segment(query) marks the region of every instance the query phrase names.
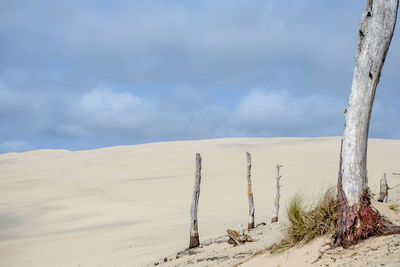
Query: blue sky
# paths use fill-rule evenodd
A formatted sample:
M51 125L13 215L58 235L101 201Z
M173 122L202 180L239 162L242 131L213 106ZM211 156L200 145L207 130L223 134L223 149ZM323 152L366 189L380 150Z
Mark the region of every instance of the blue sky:
M343 110L346 106L351 84L357 40L358 23L364 7L364 1L289 0L273 1L262 0L146 1L94 1L6 0L0 3L0 153L45 148L86 149L107 146L161 141L229 137L268 137L285 136L308 137L341 135L343 130ZM397 65L400 61L400 41L397 27L377 91L371 123L370 136L378 138L400 138L399 78Z

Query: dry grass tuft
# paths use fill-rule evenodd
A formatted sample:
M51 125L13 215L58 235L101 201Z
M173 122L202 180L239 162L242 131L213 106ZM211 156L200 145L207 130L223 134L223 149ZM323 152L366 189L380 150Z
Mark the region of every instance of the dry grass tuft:
M323 196L314 204L305 202L301 195L297 194L290 201L287 211L287 216L289 220L289 223L285 230L285 237L280 243L273 245L270 249L271 253L280 253L300 243L301 242L306 243L320 236L327 234L333 234L334 232L336 221L337 221L336 212L337 203L336 198L336 193L333 187L327 190Z

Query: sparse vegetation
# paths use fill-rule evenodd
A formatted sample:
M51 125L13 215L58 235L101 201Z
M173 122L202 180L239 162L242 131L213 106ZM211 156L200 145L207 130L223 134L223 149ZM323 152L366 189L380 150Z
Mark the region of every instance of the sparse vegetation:
M398 210L399 212L399 207L400 205L396 204L391 204L389 207L390 209L397 212Z
M314 204L306 203L301 195L297 194L291 199L287 211L287 215L289 222L285 230L285 237L280 243L273 245L270 249L271 253L280 253L302 242L306 243L320 236L327 234L334 234L335 225L337 220L336 215L336 211L337 203L335 190L332 188L327 190L325 194Z

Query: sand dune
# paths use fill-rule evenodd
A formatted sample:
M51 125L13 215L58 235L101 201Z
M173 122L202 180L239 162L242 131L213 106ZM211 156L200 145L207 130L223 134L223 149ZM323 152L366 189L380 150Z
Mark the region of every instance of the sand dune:
M189 211L194 179L195 152L201 152L203 159L203 167L199 211L199 223L200 241L223 234L227 228L236 228L238 223L247 224L246 150L253 155L253 187L256 210L256 223L270 220L275 191L275 164L282 164L282 208L287 202L288 198L297 191L301 191L308 197L316 196L326 187L336 184L340 137L323 138L238 138L158 143L130 146L123 146L84 151L42 150L20 153L0 154L0 266L138 266L154 263L155 259L174 253L185 248L189 240ZM400 171L400 141L370 139L369 144L368 165L369 183L372 190L376 192L382 172L388 172L388 184L396 184L399 179L392 175L392 171Z

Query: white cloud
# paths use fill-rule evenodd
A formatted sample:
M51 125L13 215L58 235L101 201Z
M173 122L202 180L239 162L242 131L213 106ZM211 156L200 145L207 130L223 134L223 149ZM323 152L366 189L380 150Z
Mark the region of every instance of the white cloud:
M223 136L221 128L227 116L227 111L223 108L216 106L216 102L211 100L205 95L197 92L193 89L180 89L166 97L154 97L150 99L145 99L126 91L119 92L110 88L101 88L89 91L73 101L64 121L56 122L56 132L62 135L79 138L84 137L120 140L135 140L133 142L139 142L155 140L187 139Z
M156 112L153 103L144 100L129 92L118 92L109 88L97 88L81 95L75 102L71 104L71 111L66 114L67 119L58 126L58 132L68 135L78 136L105 136L114 134L117 135L119 134L126 135L138 128L145 127L148 122L153 120Z
M13 103L13 117L0 110L1 140L8 140L15 136L20 140L27 140L28 142L17 141L1 143L0 152L28 150L32 148L28 143L45 147L49 147L45 140L64 148L87 148L120 144L130 144L161 140L174 140L241 136L312 136L341 135L343 128L343 110L347 100L323 95L296 95L288 91L253 90L226 106L214 95L191 87L175 90L167 96L140 97L130 91L118 91L114 89L102 87L93 89L78 95L71 94L52 102L53 98L34 97L15 92L9 101ZM397 110L380 104L378 100L374 110L371 123L371 133L375 136L383 136L394 137L398 136L398 129L394 126L398 120ZM41 103L43 107L39 110L29 106L35 103ZM0 94L6 92L10 95L10 91L0 90ZM15 98L27 100L19 103Z
M93 1L43 1L33 4L16 1L0 1L0 15L2 43L0 56L0 140L25 140L36 147L88 148L98 146L168 140L237 136L310 136L343 134L343 111L351 84L354 52L357 44L357 27L363 4L356 1L284 1L167 1L161 2L116 0L111 8ZM375 107L372 116L370 136L399 138L398 80L397 69L400 47L395 33L387 59L375 102L383 104ZM93 88L97 84L106 84L109 88ZM338 23L337 13L342 17Z
M234 131L238 132L244 135L281 136L299 136L306 135L311 136L340 134L340 125L342 118L342 111L344 107L341 102L337 99L324 96L311 96L303 97L295 96L283 91L265 92L259 90L255 90L240 100L232 117L231 122Z
M131 93L127 92L121 92L121 93L113 91L107 88L100 88L88 92L83 95L80 100L78 104L79 109L84 112L91 113L104 113L108 114L113 115L134 109L139 106L143 104L142 100Z

